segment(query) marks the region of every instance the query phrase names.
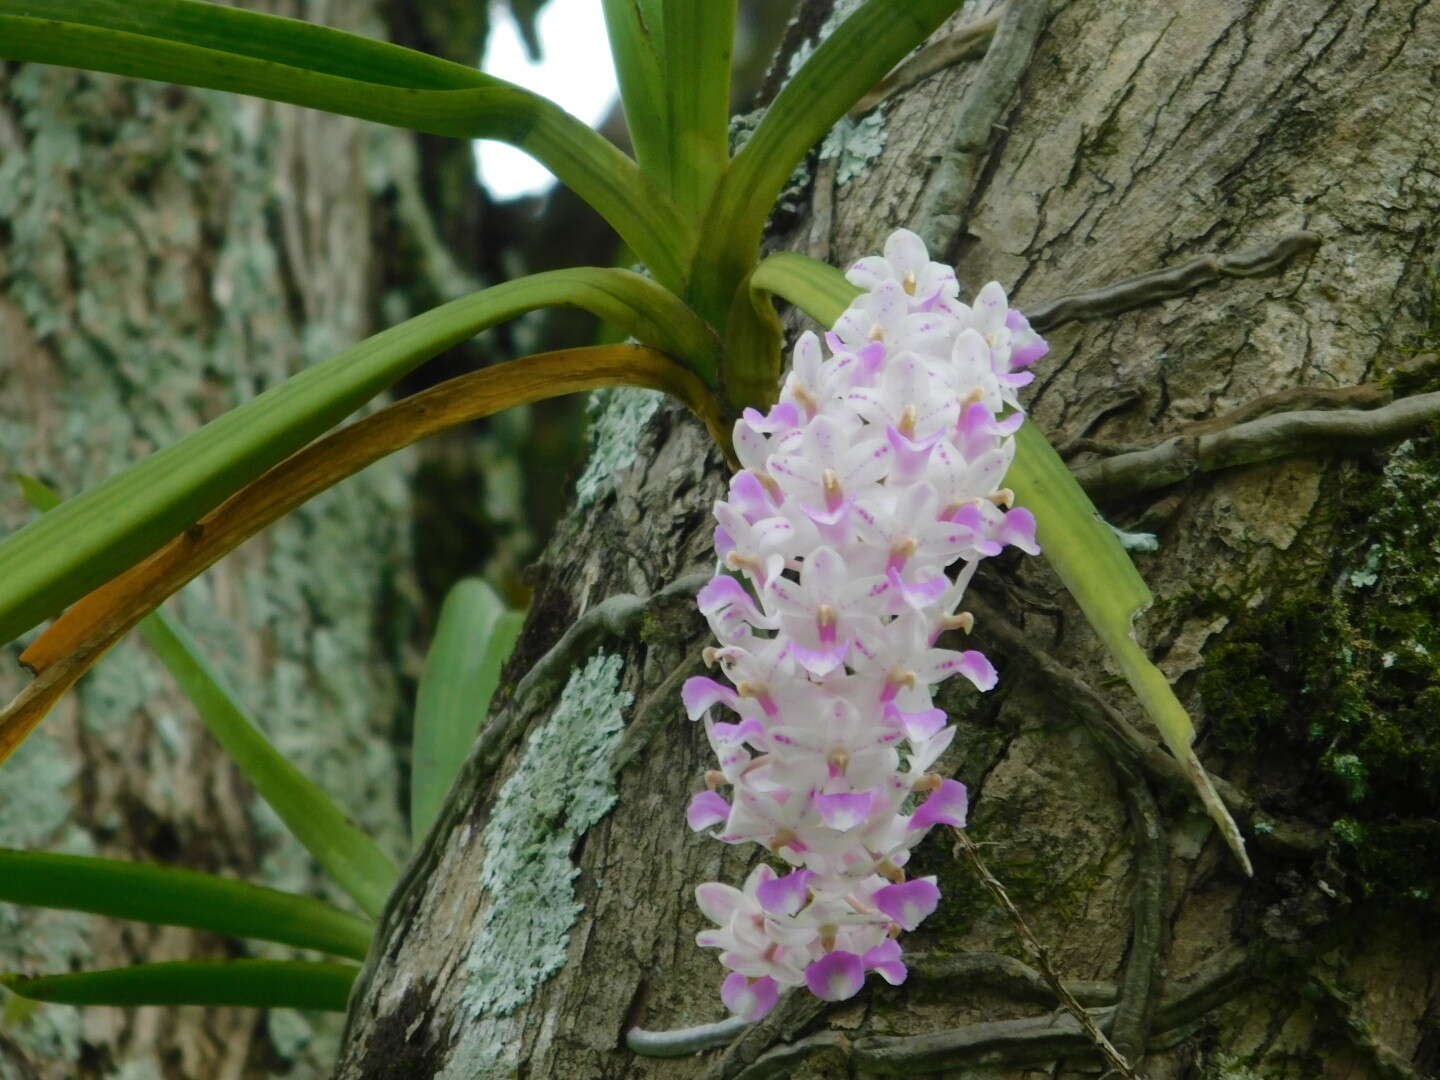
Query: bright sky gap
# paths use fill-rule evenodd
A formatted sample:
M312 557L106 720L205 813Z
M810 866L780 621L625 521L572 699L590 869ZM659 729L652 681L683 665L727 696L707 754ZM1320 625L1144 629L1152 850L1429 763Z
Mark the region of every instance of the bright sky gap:
M595 0L552 0L543 7L537 22L544 55L539 64L531 62L509 9L497 4L493 9L497 18L491 28L481 66L485 72L544 95L592 127L597 125L610 110L617 97L617 84L610 55L601 5ZM545 193L555 181L549 172L525 153L497 141L481 140L474 143L479 179L496 201Z

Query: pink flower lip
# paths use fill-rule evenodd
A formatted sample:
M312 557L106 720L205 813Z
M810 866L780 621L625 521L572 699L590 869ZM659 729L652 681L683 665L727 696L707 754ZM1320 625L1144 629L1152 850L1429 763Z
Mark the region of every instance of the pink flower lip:
M734 971L722 984L721 994L722 1000L732 1013L751 1021L757 1021L769 1013L778 1001L779 987L775 979L767 975L753 979Z
M922 920L937 908L940 897L940 892L932 876L883 887L874 896L876 906L904 929L908 931L916 929Z
M954 779L946 779L911 816L908 827L912 830L931 827L937 824L946 824L959 828L965 827L968 807L968 794L964 785Z
M862 987L864 979L864 968L862 958L851 952L836 950L808 966L805 971L806 984L815 996L827 1001L842 1001L854 996Z
M808 884L817 875L811 870L798 870L784 876L758 884L756 896L761 906L767 911L777 915L792 916L799 912L808 900Z
M724 823L730 817L731 807L721 795L712 791L702 791L693 796L687 812L687 822L692 830L700 831L713 825Z

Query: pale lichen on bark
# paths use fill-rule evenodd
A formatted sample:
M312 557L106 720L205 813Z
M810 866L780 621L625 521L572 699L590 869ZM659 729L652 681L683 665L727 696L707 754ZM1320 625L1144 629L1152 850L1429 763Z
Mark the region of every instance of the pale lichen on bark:
M581 871L571 858L576 843L613 808L617 792L610 762L624 730L624 714L634 696L619 689L623 663L619 656L598 652L572 673L549 719L528 737L517 765L497 794L484 835L485 856L478 881L488 903L465 961L467 988L461 998L471 1017L443 1075L460 1080L515 1066L507 1057L507 1043L497 1036L505 1029L486 1020L508 1016L567 961L571 929L583 909L572 884Z
M613 488L619 475L639 461L641 436L659 408L664 396L661 392L635 387L621 387L592 392L587 403L589 453L584 470L576 483L576 499L580 506L589 505Z

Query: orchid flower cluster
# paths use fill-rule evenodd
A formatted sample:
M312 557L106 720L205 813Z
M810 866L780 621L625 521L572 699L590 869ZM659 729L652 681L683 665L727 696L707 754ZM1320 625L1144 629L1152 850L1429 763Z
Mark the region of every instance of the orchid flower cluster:
M1049 349L994 282L964 305L953 270L930 260L920 237L901 229L888 238L884 256L861 259L846 276L863 291L826 336L829 359L813 332L800 337L779 401L766 416L749 409L735 427L734 443L742 468L716 505L715 546L723 571L700 592L699 605L720 643L706 652L729 682L692 677L682 691L689 717L703 720L719 764L688 807L688 824L732 844L757 842L787 866L787 874L760 864L740 889L715 881L697 887L698 906L719 928L699 933L698 944L719 949L727 969L721 997L732 1013L757 1020L775 1004L782 988L804 985L823 1000L844 1000L858 992L869 969L896 985L908 974L896 936L915 927L936 908L940 894L934 878L906 879L910 852L934 825L965 826L968 797L964 785L930 771L956 731L931 698L935 685L958 672L983 692L995 686L997 672L981 652L935 647L941 633L974 625L960 603L979 561L1012 545L1036 555L1035 520L1001 484L1015 451L1012 435L1023 420L1015 392L1034 377L1023 370ZM734 723L712 718L716 704L737 715Z

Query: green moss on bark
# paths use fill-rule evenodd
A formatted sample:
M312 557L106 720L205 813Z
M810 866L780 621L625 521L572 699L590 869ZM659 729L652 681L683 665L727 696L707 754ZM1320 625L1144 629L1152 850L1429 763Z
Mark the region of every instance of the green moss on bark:
M1328 587L1292 593L1265 608L1237 618L1223 642L1209 650L1199 682L1211 738L1228 750L1254 757L1263 774L1269 761L1302 781L1290 794L1291 811L1320 815L1332 823L1336 844L1367 896L1428 900L1440 890L1440 739L1440 535L1432 519L1440 496L1440 439L1430 437L1402 443L1378 472L1367 474L1339 535L1361 539L1337 552Z

